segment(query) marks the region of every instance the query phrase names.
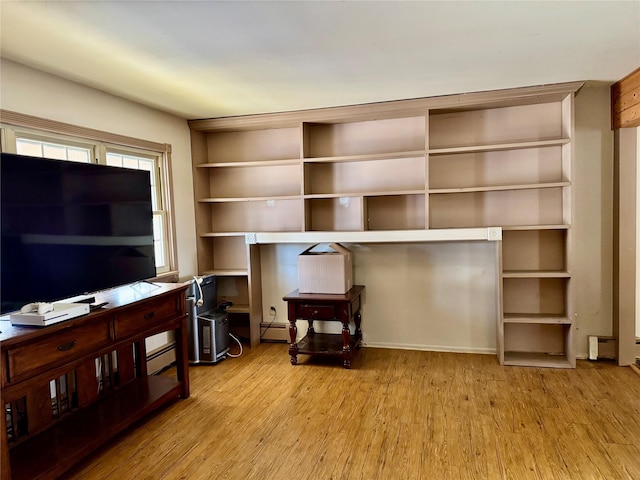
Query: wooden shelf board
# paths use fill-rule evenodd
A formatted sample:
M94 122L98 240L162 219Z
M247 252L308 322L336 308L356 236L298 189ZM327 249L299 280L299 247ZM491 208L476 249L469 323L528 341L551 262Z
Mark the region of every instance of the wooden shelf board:
M564 145L570 143L570 139L561 138L563 139L555 139L531 141L504 143L497 144L462 146L456 147L437 148L429 149L428 151L429 155L447 155L465 153L484 152L510 150L535 148Z
M298 349L298 354L321 355L329 355L333 356L342 354L343 344L343 339L342 334L336 334L314 333L316 334L306 336L297 343ZM352 351L356 348L360 340L359 336L351 335L349 343Z
M227 314L228 313L250 313L250 306L247 304L234 304L226 309Z
M349 198L358 197L363 198L364 194L360 193L327 193L325 194L306 194L303 196L304 200L322 199L341 198Z
M229 230L231 231L219 232L220 236L245 236L245 243L255 243L251 241L246 241L247 235L255 235L255 233L244 231L246 230L240 231L233 231ZM270 231L275 233L284 234L296 234L303 231L300 229L294 229L290 230L277 230Z
M206 163L197 165L197 168L236 168L259 167L287 166L300 164L300 158L296 159L288 159L274 160L256 161L220 162Z
M364 161L387 160L405 158L412 158L424 156L427 150L416 150L414 151L407 151L382 153L342 156L320 157L308 157L303 159L303 163L339 163Z
M412 189L410 190L384 191L370 191L365 194L362 194L364 198L378 197L391 196L416 195L425 195L425 189Z
M302 197L306 200L311 199L341 198L346 197L360 197L367 198L371 197L388 196L417 195L424 195L426 190L415 190L407 190L385 191L369 191L364 193L360 192L329 193L315 194L307 194Z
M571 274L566 271L515 271L505 270L502 274L502 278L570 278Z
M35 480L41 478L55 478L111 438L168 401L177 400L180 394L180 384L170 377L164 376L150 376L133 380L97 403L69 415L47 430L10 449L12 480Z
M203 198L199 199L199 203L218 203L241 202L254 202L274 200L299 200L302 198L301 195L279 195L281 196L247 197L217 197Z
M206 275L227 276L248 276L248 269L214 269L209 271L205 272Z
M464 187L460 188L441 188L429 189L429 194L443 194L460 193L483 192L499 191L518 190L567 187L572 184L569 182L549 182L547 183L525 184L517 184L493 186Z
M198 235L203 238L225 237L243 237L245 236L245 232L209 232L205 233Z
M571 319L563 315L535 314L504 314L503 323L516 324L556 324L571 325L572 323Z
M565 355L561 355L535 352L504 352L504 365L515 366L528 366L537 367L560 368L572 368L573 366Z
M570 225L566 224L556 224L554 225L535 225L513 226L503 226L502 230L516 231L531 230L566 230L570 229Z

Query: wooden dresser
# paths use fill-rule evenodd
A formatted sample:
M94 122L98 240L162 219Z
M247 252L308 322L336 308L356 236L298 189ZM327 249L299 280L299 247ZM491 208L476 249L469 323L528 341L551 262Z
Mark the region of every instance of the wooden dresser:
M5 410L1 418L1 479L54 479L117 434L152 411L169 402L189 396L186 320L186 286L175 284L141 284L117 288L96 294L96 303L108 302L106 306L81 317L46 327L12 327L9 322L0 322L0 381L2 404ZM168 330L175 332L177 373L174 377L163 375L149 376L147 371L145 338Z

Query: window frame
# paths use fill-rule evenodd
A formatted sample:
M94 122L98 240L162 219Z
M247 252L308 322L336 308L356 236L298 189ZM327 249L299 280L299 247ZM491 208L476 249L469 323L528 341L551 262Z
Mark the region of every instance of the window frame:
M158 191L158 207L162 209L153 213L161 213L165 227L163 232L165 256L165 265L157 267L155 280L173 282L178 280L176 237L171 177L171 145L153 142L40 118L0 109L0 150L9 153L17 153L16 143L18 138L24 138L92 149L92 163L106 164L107 152L124 155L138 156L154 160L154 173Z
M170 244L169 239L168 228L169 224L167 219L168 213L166 206L166 199L164 193L166 189L166 183L162 174L164 161L163 156L156 152L128 147L124 148L118 145L104 144L104 155L100 155L104 160L104 164L107 165L107 154L112 153L118 155L128 156L148 159L153 162L153 168L151 173L154 177L155 191L157 205L153 212L154 216L159 215L162 219L164 227L162 231L164 250L165 264L161 267L157 268L157 273L161 274L166 273L171 270L169 263L169 248Z

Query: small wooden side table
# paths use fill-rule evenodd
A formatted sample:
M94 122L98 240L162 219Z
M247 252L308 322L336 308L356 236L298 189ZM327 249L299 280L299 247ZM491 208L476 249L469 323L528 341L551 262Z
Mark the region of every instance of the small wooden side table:
M292 365L297 365L297 354L336 356L343 358L343 368L350 368L353 351L359 347L362 338L361 323L361 295L366 287L358 285L352 287L346 294L311 294L299 293L297 289L283 298L288 304L288 312L290 343L289 354ZM336 334L316 333L312 323L316 321L337 321L342 323L342 334ZM296 321L299 319L308 321L308 333L300 342L296 342L297 332ZM352 320L355 324L355 333L351 336L349 325Z

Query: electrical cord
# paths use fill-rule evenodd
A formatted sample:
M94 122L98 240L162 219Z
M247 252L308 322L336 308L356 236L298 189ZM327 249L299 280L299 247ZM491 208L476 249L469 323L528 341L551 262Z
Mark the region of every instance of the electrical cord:
M230 337L232 338L238 343L240 350L238 354L232 354L228 352L227 351L227 356L232 358L236 358L241 356L243 352L243 349L241 341L234 335L231 333L229 333Z
M196 284L199 291L200 297L197 301L195 305L199 307L203 305L204 301L204 297L203 292L201 286L202 281L202 277L199 277L193 276L194 281Z

